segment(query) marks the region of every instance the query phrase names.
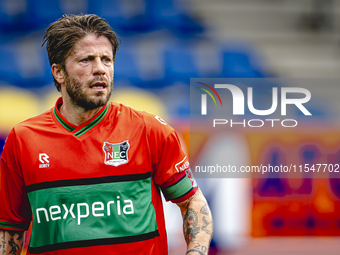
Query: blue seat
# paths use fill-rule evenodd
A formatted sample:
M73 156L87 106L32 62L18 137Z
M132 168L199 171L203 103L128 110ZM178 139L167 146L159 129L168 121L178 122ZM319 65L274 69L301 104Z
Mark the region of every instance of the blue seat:
M132 49L127 49L123 47L118 52L116 56L115 62L114 73L114 78L115 82L122 82L129 83L135 85L140 83L141 82L140 78L140 74L136 61L135 56L131 50Z
M164 27L174 32L177 36L182 37L186 37L191 36L204 31L203 25L196 19L189 15L189 11L185 8L186 4L181 5L181 3L177 1L171 0L161 0L163 1L155 0L146 0L147 7L153 18L160 28Z
M14 84L15 78L17 76L18 68L18 64L15 58L15 49L12 44L3 44L1 45L0 46L0 81L3 82L10 84Z
M53 82L53 80L46 52L38 45L39 49L35 51L38 54L31 54L26 55L22 54L22 50L25 51L25 47L24 42L19 44L20 38L19 40L0 45L0 80L7 83L17 86L28 88L36 88L41 87Z
M39 50L38 48L38 54L35 60L37 61L34 63L37 67L30 71L29 76L25 75L25 76L21 75L22 79L21 80L21 85L22 87L31 88L39 88L53 83L53 76L51 72L51 69L47 54L47 53L44 48L40 48ZM26 75L27 71L26 69L25 73Z
M62 14L79 14L88 12L88 0L73 1L63 0L45 1L47 0L29 0L31 8L30 7L29 13L31 17L35 24L35 28L41 29L39 28L45 29L53 22L61 18Z
M106 19L118 34L130 35L136 33L150 31L156 29L157 25L154 21L146 8L143 9L144 1L136 2L136 6L128 6L129 2L122 1L118 0L90 0L89 3L89 12L94 13ZM139 11L138 4L141 5Z
M190 84L190 78L196 78L200 77L200 73L195 64L195 52L194 45L181 40L177 43L172 46L168 47L164 52L165 70L166 79L170 84L178 81L183 83Z
M245 43L237 43L239 44L233 43L235 44L229 44L221 46L222 60L223 64L221 76L227 78L261 78L265 77L263 65L263 61L252 46Z
M24 32L31 31L33 27L33 20L29 14L29 9L31 11L30 0L26 0L23 4L19 4L15 1L9 0L0 0L0 29L3 33L10 34L14 34L18 32Z
M165 86L168 82L165 76L163 52L159 47L152 47L152 50L148 47L139 47L137 46L144 43L136 38L124 38L122 48L118 52L116 56L115 71L115 80L118 82L127 82L134 86L145 88L157 88ZM157 53L160 54L161 58L157 59ZM152 53L152 56L148 55ZM156 59L153 59L154 56Z

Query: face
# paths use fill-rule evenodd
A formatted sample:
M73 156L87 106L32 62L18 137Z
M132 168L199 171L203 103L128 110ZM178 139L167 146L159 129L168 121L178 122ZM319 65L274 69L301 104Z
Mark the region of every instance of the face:
M65 85L64 94L66 92L72 103L87 110L95 109L104 105L108 102L113 89L113 57L112 46L109 40L104 36L100 36L97 38L94 34L90 34L77 42L72 52L67 58L65 62Z

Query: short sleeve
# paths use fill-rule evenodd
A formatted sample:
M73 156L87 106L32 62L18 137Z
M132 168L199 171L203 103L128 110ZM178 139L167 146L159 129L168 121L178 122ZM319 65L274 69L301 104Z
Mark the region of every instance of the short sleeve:
M150 131L150 148L151 148L154 167L154 177L155 183L159 186L167 201L171 201L177 203L184 201L194 195L198 188L197 184L190 169L190 164L183 150L177 134L173 128L168 125L165 121L156 116L155 115L154 119L149 121L153 124Z
M31 211L22 174L20 169L17 169L20 162L12 162L16 160L17 150L15 135L14 131L12 131L6 141L0 163L0 228L4 229L21 231L23 230L27 230L31 221Z

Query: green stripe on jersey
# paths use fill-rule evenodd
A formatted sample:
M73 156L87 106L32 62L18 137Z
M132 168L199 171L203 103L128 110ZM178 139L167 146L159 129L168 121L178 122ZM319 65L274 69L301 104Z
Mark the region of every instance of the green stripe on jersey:
M53 111L55 116L62 126L66 129L71 132L74 130L75 130L75 128L69 125L65 122L64 121L57 113L54 107Z
M29 225L30 225L29 223L25 224L18 224L12 223L1 221L0 222L0 228L13 229L13 230L22 229L28 229Z
M173 185L172 185L168 187L161 187L161 189L165 197L169 200L174 200L179 198L183 196L189 192L193 187L190 179L185 175L184 178L183 178Z
M101 114L95 119L87 125L78 131L74 133L74 134L78 137L84 134L98 124L104 117L108 110L109 106L108 102L105 108Z
M157 229L155 210L152 204L151 191L151 177L140 180L71 186L42 189L28 192L28 194L31 205L33 217L33 226L30 247L41 247L48 246L52 244L58 244L62 245L68 242L78 242L87 240L106 239L116 239L137 236L155 232Z
M104 117L108 111L109 107L109 103L107 103L102 113L98 116L92 121L88 124L73 134L76 135L78 137L84 134L98 124ZM59 116L54 107L53 112L54 114L57 119L62 126L69 131L72 132L76 129L68 124Z

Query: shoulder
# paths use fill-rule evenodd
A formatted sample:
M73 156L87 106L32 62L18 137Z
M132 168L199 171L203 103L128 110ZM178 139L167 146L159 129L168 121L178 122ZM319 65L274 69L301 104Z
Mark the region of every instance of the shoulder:
M30 141L36 141L38 130L46 129L46 126L49 125L51 126L51 121L48 121L49 117L51 120L52 118L50 114L50 110L44 113L34 117L30 118L19 123L14 126L8 135L5 142L2 154L2 159L4 159L12 168L16 169L20 169L18 157L22 151L21 147L25 144L30 146Z
M32 117L21 122L17 124L13 127L12 132L17 134L18 135L23 135L27 132L39 130L44 129L51 126L52 121L53 123L52 114L52 109L50 109L39 115Z
M128 121L131 125L135 125L137 126L141 124L145 126L148 132L164 133L169 134L173 131L173 128L163 119L159 116L153 115L155 114L148 113L144 111L140 111L132 108L125 105L112 102L110 102L111 105L113 109L114 110L110 113L113 114L119 118L121 118L125 121Z
M126 125L127 127L137 129L142 129L144 130L149 141L152 143L154 142L158 144L162 144L170 134L174 133L174 129L161 117L144 111L140 111L124 105L112 102L110 102L112 109L111 114L115 115L111 117L118 118L120 124ZM110 119L116 119L112 118Z

